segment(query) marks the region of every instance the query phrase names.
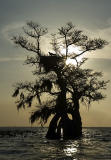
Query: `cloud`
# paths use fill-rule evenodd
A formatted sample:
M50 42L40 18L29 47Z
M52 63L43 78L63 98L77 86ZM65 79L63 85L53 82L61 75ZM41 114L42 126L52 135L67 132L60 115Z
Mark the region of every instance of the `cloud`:
M93 30L92 28L92 30L88 28L86 29L87 28L83 28L84 33L89 36L89 37L93 39L94 38L100 38L106 40L109 44L102 49L98 50L88 53L88 57L91 58L98 58L111 59L111 18L110 18L106 20L107 21L103 23L105 23L105 27L103 28L97 28Z
M16 22L9 24L3 27L1 31L1 33L4 38L5 39L11 42L11 37L13 37L13 35L17 35L17 33L19 33L21 29L24 25L26 23L22 22Z
M25 59L24 58L20 58L18 57L14 58L4 57L5 58L0 58L0 62L4 62L15 61L24 61Z

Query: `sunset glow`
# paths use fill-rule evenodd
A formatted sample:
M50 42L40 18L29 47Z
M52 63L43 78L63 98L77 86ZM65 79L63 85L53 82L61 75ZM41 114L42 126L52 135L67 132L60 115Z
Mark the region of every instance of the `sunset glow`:
M66 65L73 65L77 66L77 63L81 62L83 57L82 54L80 57L79 55L76 59L72 58L67 58L66 63ZM75 46L71 46L68 48L68 52L70 56L71 54L73 58L75 54L76 55L77 55L81 53L80 48L80 47ZM66 50L64 49L63 48L61 52L64 54L66 53Z
M68 49L68 54L77 54L81 53L80 48L81 47L73 46L69 46ZM61 48L61 52L62 54L66 54L66 49L62 47Z

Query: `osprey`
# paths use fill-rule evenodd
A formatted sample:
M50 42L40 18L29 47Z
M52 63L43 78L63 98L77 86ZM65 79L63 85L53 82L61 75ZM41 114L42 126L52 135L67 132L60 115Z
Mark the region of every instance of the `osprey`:
M48 52L50 56L55 56L56 54L49 52Z

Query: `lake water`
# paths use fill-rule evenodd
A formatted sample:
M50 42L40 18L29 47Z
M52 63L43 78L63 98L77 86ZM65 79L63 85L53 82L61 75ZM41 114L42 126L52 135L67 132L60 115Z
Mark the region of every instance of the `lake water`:
M111 160L111 128L83 128L83 137L77 140L47 140L45 137L46 131L47 133L47 128L32 128L34 127L25 128L21 127L17 128L12 127L10 128L0 128L0 160Z

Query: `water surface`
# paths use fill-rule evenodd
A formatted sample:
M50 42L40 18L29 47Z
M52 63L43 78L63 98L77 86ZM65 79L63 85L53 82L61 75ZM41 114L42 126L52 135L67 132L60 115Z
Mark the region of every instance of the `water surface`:
M83 128L83 137L77 140L47 140L45 137L46 131L47 133L47 128L36 128L31 127L27 128L20 127L16 128L12 127L10 128L0 128L0 160L98 160L111 160L111 128Z

